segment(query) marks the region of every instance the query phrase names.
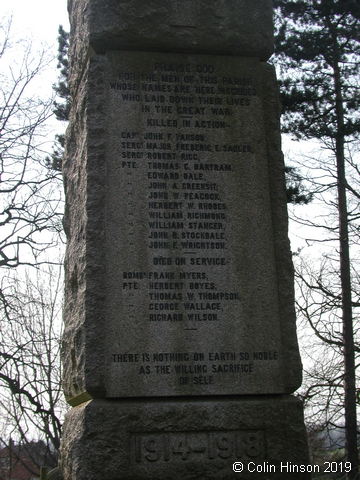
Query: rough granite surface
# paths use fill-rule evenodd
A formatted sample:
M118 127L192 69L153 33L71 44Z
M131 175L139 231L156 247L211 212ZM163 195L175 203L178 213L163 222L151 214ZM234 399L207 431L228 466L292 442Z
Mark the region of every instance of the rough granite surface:
M68 239L65 263L64 333L62 347L64 392L72 407L65 419L60 464L63 480L250 480L311 479L305 469L309 463L301 402L288 395L301 383L301 365L296 336L292 264L288 239L284 168L280 145L279 104L274 69L265 63L273 51L272 0L68 0L71 28L69 85L73 99L63 168L66 194L65 229ZM215 239L212 246L180 245L181 234L199 240Z
M120 50L190 52L250 56L254 56L266 60L273 53L272 0L195 0L149 0L145 2L141 0L69 0L68 5L70 16L72 37L78 39L72 50L73 58L84 57L88 43L99 53L109 50Z
M103 286L105 267L103 243L105 231L103 208L104 203L105 147L104 126L102 120L104 115L102 91L98 88L97 83L103 72L102 56L88 66L89 73L85 72L87 82L80 82L73 92L73 103L67 135L67 144L63 168L66 199L64 226L68 241L65 259L65 290L64 313L65 327L62 342L63 364L63 386L66 397L71 398L89 392L95 395L103 395L104 356L102 337L104 318L104 293Z
M233 108L223 141L230 145L250 141L255 154L228 157L237 173L228 178L207 174L208 182L213 182L227 206L227 219L225 225L230 250L226 254L231 264L229 268L207 269L208 282L218 281L220 291L238 289L243 306L224 305L227 313L222 315L224 329L218 332L209 324L198 341L188 346L194 352L219 352L254 351L275 350L280 358L275 362L262 362L262 372L256 383L257 373L241 384L228 380L226 384L174 389L172 385L155 386L160 377L134 377L130 369L124 376L116 365L110 365L114 373L106 379L112 354L124 352L132 353L181 352L186 346L184 334L176 339L177 329L162 325L162 336L152 333L151 325L146 319L146 308L142 306L149 296L144 284L135 306L137 324L129 316L124 305L130 302L123 289L123 271L163 270L151 265L154 255L147 247L147 235L144 230L149 223L146 216L147 171L142 172L148 163L142 161L131 175L140 175L130 190L126 191L128 179L119 159L122 152L123 139L118 135L145 135L162 129L144 127L147 117L140 113L141 101L121 104L116 89L111 98L109 86L114 74L112 65L119 63L128 71L144 70L147 63L173 61L190 66L212 62L221 71L231 74L231 57L156 53L150 61L143 53L124 52L123 54L91 55L82 74L82 80L74 90L74 105L68 133L68 144L64 170L67 195L65 225L69 241L66 258L66 287L64 349L64 386L67 397L75 404L81 401L85 392L95 397L109 395L113 397L179 395L292 393L301 383L301 369L295 326L293 275L288 238L283 159L281 154L276 79L272 68L255 59L234 60L234 75L245 74L256 79L254 87L258 93L251 109ZM222 130L203 130L199 131L211 146L222 143ZM199 162L212 164L225 162L221 156L210 152ZM174 135L183 131L168 127L165 131ZM128 227L130 214L135 215L135 226ZM172 124L182 117L171 117L163 120ZM128 145L136 147L143 144L139 140ZM196 271L198 275L204 275L200 266ZM207 117L217 122L219 116ZM166 257L166 249L158 252ZM202 254L211 256L211 251Z
M311 478L309 473L294 471L293 466L309 465L301 403L292 396L262 398L222 398L198 400L192 399L180 400L164 400L158 399L147 401L136 400L126 401L95 400L72 409L65 421L61 462L65 480L227 480L239 478L243 480L305 480ZM233 462L242 462L244 468L243 473L234 473Z

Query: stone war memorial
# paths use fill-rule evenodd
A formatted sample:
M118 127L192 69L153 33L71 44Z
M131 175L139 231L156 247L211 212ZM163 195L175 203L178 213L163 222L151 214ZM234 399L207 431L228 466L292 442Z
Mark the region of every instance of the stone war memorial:
M292 264L288 239L284 170L280 141L278 91L273 67L266 63L273 50L272 1L266 0L68 0L71 24L70 85L73 100L64 165L66 204L65 226L68 239L66 264L65 329L63 339L63 386L71 407L65 421L60 464L64 480L77 480L309 479L307 444L301 403L292 394L301 384L301 366L295 328Z

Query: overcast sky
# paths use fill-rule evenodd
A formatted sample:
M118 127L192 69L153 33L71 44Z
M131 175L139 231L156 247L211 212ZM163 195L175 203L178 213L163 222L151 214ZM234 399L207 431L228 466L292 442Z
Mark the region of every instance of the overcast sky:
M5 26L12 17L10 36L12 46L6 58L2 58L0 69L2 74L9 78L10 68L16 70L15 64L21 64L25 47L31 45L31 57L36 58L38 52L46 51L46 59L53 59L35 78L26 92L26 96L33 91L35 95L48 100L53 94L52 85L56 84L59 73L56 67L57 63L56 59L58 47L58 28L61 24L68 32L69 28L67 9L67 0L0 0L0 25ZM49 139L49 145L53 143L54 134L62 131L65 126L62 122L57 122L53 116L48 123ZM0 31L0 44L5 40Z
M1 20L12 15L13 19L13 27L12 29L13 35L23 38L30 38L35 42L45 43L53 45L57 48L57 33L58 27L61 23L68 30L67 0L0 0L0 12Z

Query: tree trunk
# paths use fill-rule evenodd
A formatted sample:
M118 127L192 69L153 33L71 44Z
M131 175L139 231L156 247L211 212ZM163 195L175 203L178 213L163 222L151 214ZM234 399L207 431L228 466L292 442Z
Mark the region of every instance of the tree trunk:
M336 99L336 111L337 123L336 148L337 180L338 204L339 230L340 256L340 270L342 301L342 312L344 355L345 427L345 444L347 459L351 464L351 470L347 475L348 480L355 480L359 479L358 470L359 464L358 459L357 436L356 395L356 385L352 312L350 255L349 252L348 219L346 191L346 182L344 140L344 114L339 61L338 55L334 55L335 59L333 64L334 74L334 83ZM332 30L334 41L334 51L336 52L338 45L333 27Z

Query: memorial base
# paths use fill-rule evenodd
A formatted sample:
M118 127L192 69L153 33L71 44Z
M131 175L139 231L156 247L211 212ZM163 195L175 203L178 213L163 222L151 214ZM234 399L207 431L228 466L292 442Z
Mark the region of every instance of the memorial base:
M202 398L104 400L93 400L75 407L69 412L65 421L61 457L61 466L64 480L157 480L234 479L249 480L288 479L311 479L305 428L301 402L292 396L250 397ZM236 461L237 472L233 472L233 465Z

